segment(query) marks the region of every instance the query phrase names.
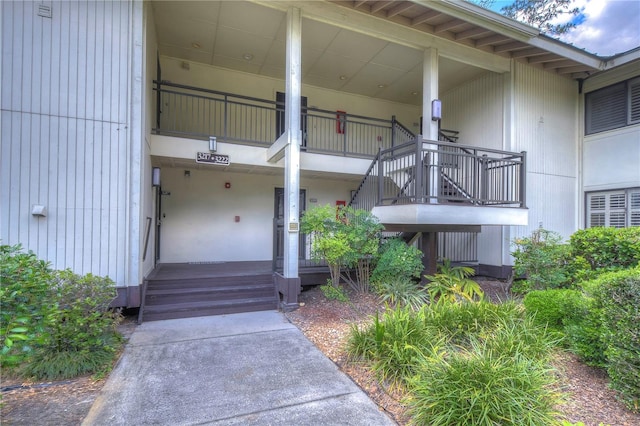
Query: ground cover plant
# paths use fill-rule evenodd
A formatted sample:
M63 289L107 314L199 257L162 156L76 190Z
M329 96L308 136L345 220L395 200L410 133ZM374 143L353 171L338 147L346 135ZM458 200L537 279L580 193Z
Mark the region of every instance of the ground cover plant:
M471 303L453 303L445 301L424 306L417 311L409 308L388 309L382 316L376 316L369 325L362 328L353 327L347 350L352 359L368 362L379 378L406 389L409 409L414 424L450 425L461 424L489 425L500 424L553 424L557 415L554 408L561 399L555 385L556 379L549 366L550 357L558 342L556 337L526 315L522 306L515 303L492 304L487 302Z
M32 253L24 253L19 246L1 246L0 278L1 282L0 299L2 306L0 337L2 344L2 366L9 368L14 374L39 379L50 380L73 377L87 373L103 373L110 368L114 357L123 341L116 328L120 315L109 310L109 305L116 295L115 284L109 279L89 274L82 276L69 271L53 271L48 264L40 260Z

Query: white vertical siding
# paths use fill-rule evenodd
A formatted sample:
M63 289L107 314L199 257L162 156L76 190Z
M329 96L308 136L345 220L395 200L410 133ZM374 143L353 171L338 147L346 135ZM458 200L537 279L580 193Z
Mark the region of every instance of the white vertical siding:
M151 180L151 155L150 136L155 123L155 101L152 83L157 74L157 40L154 21L153 8L149 2L144 4L144 26L145 40L143 44L145 50L143 95L144 99L142 112L144 121L144 133L142 177L142 188L141 231L141 251L145 248L146 227L150 226L146 252L141 252L142 264L142 275L149 275L155 264L155 254L156 224L158 219L155 210L155 192ZM151 223L147 226L147 218L151 218Z
M504 133L504 75L489 72L484 75L463 85L450 90L442 96L443 104L443 115L442 128L459 131L459 143L463 144L495 149L503 149L504 145L503 137ZM492 226L484 226L477 239L478 263L488 265L501 265L502 227Z
M527 205L529 210L529 227L516 227L510 231L512 238L529 234L541 225L546 229L558 232L566 238L577 229L578 193L578 91L576 81L516 62L515 71L514 112L514 139L511 144L513 151L527 151Z
M128 99L130 82L131 2L52 2L52 18L37 17L37 2L2 2L2 108L0 237L3 244L20 244L52 263L55 268L72 268L75 272L108 275L121 286L139 284L135 276L129 276L126 258L130 230L137 223L128 223L129 195L126 175L137 172L128 168L132 142L128 130ZM49 212L46 218L37 218L30 214L32 204L44 204Z
M442 95L443 111L442 128L459 131L459 143L467 145L481 146L486 148L503 149L503 75L494 73L487 73L479 78L453 89Z
M505 91L511 88L505 84L505 75L490 73L443 94L443 127L460 131L460 143L502 149L506 147L513 152L527 151L527 205L529 209L529 226L504 229L497 227L484 227L478 239L478 255L480 263L498 265L509 260L510 239L529 234L541 224L547 229L555 231L567 237L577 229L578 153L577 147L578 129L578 96L576 83L568 78L515 62L513 72L513 92L511 97ZM503 121L512 114L511 129L506 134L513 134L513 140L503 140L503 127L508 124ZM505 106L505 100L514 104Z

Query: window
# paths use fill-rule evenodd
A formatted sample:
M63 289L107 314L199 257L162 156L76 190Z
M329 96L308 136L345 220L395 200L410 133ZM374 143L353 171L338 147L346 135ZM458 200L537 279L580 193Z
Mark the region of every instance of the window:
M621 228L627 227L640 226L640 188L623 190L593 193L587 194L587 227L603 226Z
M640 123L640 78L626 81L585 94L585 134L591 134L614 129L638 123Z

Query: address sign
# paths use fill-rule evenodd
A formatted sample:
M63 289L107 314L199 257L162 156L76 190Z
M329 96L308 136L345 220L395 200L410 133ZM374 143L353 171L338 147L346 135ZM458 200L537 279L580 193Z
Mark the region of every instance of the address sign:
M196 159L196 163L203 163L219 165L230 165L230 160L228 155L224 155L207 152L197 152Z

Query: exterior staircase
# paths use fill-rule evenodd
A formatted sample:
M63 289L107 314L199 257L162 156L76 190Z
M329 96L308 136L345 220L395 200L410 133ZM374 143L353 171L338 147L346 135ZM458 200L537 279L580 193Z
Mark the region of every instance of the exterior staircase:
M222 273L214 268L206 268L207 265L188 265L193 268L181 267L182 273L177 273L168 265L161 265L148 277L139 322L146 321L204 316L277 309L279 300L271 272L259 271L244 272L240 270L231 275Z

